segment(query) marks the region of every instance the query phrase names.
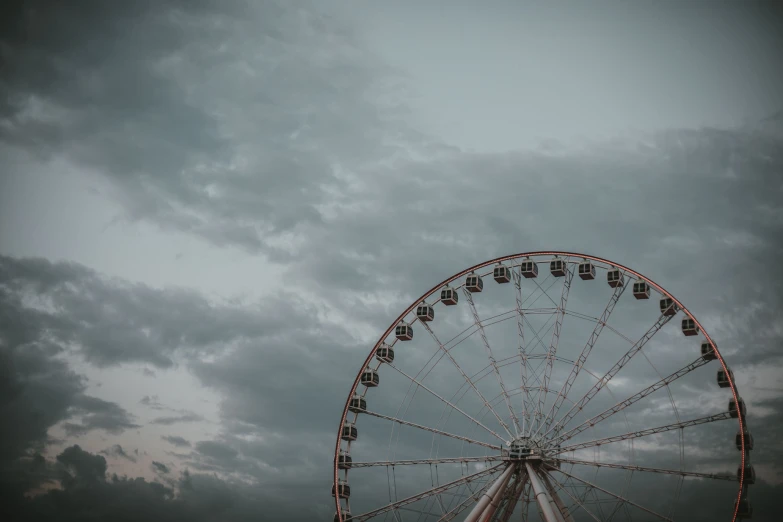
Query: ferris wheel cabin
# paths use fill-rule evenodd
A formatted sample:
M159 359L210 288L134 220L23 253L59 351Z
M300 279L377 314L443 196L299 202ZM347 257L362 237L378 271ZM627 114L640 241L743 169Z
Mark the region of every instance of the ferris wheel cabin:
M704 340L701 345L701 355L704 360L714 360L718 358L713 347L709 341Z
M338 479L338 483L332 487L332 496L339 496L339 498L344 498L346 499L350 497L350 487L347 482L343 479Z
M510 282L511 278L511 272L510 268L500 263L493 268L493 277L497 283L502 284Z
M747 486L743 486L743 490L738 501L735 501L735 507L737 510L737 519L748 519L752 518L753 511L753 507L748 498L748 490Z
M483 281L481 277L474 273L468 275L466 279L465 287L469 292L474 293L482 292L483 288Z
M553 276L557 277L561 277L565 276L567 268L567 263L562 259L556 257L550 261L550 271Z
M354 441L357 439L358 433L357 429L353 423L345 423L343 426L341 436L342 440L349 441Z
M352 466L352 457L346 452L341 450L338 457L338 469L350 469Z
M739 408L737 404L732 396L729 402L729 413L732 418L738 418L740 414L744 420L746 413L746 407L743 399L739 397Z
M528 259L520 263L520 270L522 274L525 278L536 278L538 274L538 264Z
M417 317L420 321L427 322L434 320L434 308L426 303L422 303L417 307L416 312Z
M743 431L739 432L739 430L735 436L735 445L739 451L742 449L742 443L744 438L745 449L749 451L753 450L754 444L754 440L752 434L745 428Z
M394 360L394 351L392 347L385 343L381 343L383 344L377 349L376 354L376 358L379 362L384 363L392 363Z
M359 413L366 412L367 406L366 399L360 395L356 394L355 393L349 402L348 410L354 413ZM345 435L345 427L343 432ZM344 440L350 440L345 438L344 438ZM354 428L354 434L355 432L355 426Z
M593 264L586 260L580 264L578 269L579 277L583 280L591 280L595 279L596 274L596 270Z
M683 334L686 336L694 336L699 334L699 329L694 320L694 319L687 317L682 319L682 323L681 323Z
M456 290L450 287L446 286L441 291L441 301L444 305L448 306L452 306L458 304L459 296Z
M413 339L413 330L411 325L401 321L401 323L395 327L395 335L398 340L403 341L409 341Z
M674 316L678 312L678 308L676 304L672 298L668 297L665 297L660 300L660 309L661 313L665 316Z
M650 295L650 288L646 281L640 279L635 281L633 285L633 294L636 299L649 299Z
M752 464L746 462L744 469L744 484L751 485L755 484L756 479L756 475L755 470ZM738 467L737 472L737 476L738 482L742 472L742 467Z
M734 379L733 372L729 367L728 372L721 368L717 372L717 380L719 387L723 388L727 388L731 386L731 381L732 383Z
M619 269L615 268L607 271L607 282L610 287L614 288L623 286L624 282L623 274L621 273Z
M379 385L379 375L377 371L370 368L366 368L362 374L361 379L361 384L367 387L375 387Z

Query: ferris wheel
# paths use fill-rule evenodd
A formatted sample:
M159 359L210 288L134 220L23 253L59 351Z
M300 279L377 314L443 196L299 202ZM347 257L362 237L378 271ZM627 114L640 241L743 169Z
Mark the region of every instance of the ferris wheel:
M335 521L449 521L484 522L512 520L558 522L625 520L677 520L705 500L732 521L753 516L747 488L756 481L750 458L754 440L745 421L746 407L739 394L732 371L700 322L672 295L641 273L603 258L568 252L529 252L489 260L453 275L418 298L382 334L362 365L350 389L340 421L334 456L333 496L336 504Z

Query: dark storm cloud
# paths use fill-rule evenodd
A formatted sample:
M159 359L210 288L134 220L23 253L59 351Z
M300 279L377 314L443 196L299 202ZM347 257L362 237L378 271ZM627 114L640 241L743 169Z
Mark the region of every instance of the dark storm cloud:
M68 364L59 357L64 351L62 347L34 340L46 332L41 331L36 334L31 328L37 313L25 314L16 307L17 301L10 299L0 284L0 362L0 369L3 373L0 401L0 416L3 420L0 430L0 461L7 462L18 458L28 449L41 449L48 439L47 431L52 425L77 418L79 422L66 422L63 427L70 433L81 433L98 429L114 434L135 427L131 415L117 404L85 395L83 379L68 368ZM22 324L5 322L14 318L22 320Z
M191 443L186 439L182 437L178 436L162 436L161 438L167 442L177 447L190 447Z
M88 361L100 367L130 361L146 362L161 367L170 367L172 354L181 350L197 352L215 347L221 348L234 341L266 335L279 330L280 324L276 319L276 314L286 314L286 300L264 313L243 308L215 307L203 296L191 290L182 289L156 290L142 285L108 279L85 267L67 263L54 263L41 259L21 260L0 256L0 288L9 320L3 331L10 344L48 341L77 346ZM24 300L32 295L34 304Z
M356 164L385 154L383 119L397 114L393 106L369 103L368 98L383 92L381 81L386 71L338 18L318 13L318 3L256 2L235 4L144 1L132 7L112 7L99 2L83 2L67 6L50 6L42 2L16 2L7 12L1 43L8 73L0 88L6 103L1 108L0 138L7 146L26 149L41 157L61 156L110 175L131 219L149 219L205 237L216 244L233 245L285 255L268 240L304 225L320 226L324 218L317 207L346 185L334 172L334 165Z
M0 506L0 515L3 519L27 522L46 520L76 521L88 519L103 520L159 520L167 522L195 522L219 520L248 521L258 520L259 513L263 513L271 519L284 519L287 514L273 503L271 495L262 494L245 484L225 481L213 477L185 472L174 482L174 488L155 482L149 482L143 479L113 476L106 478L107 465L104 457L84 451L78 446L72 446L63 451L54 462L47 462L39 456L25 463L26 476L35 477L37 485L55 478L61 481L62 488L42 493L31 498L7 495L9 490L0 488L0 496L4 501Z
M117 434L127 429L141 427L132 422L128 412L115 403L108 402L94 397L82 396L72 405L70 411L72 415L81 417L81 423L67 423L63 425L68 435L80 435L96 429L100 429L112 434Z

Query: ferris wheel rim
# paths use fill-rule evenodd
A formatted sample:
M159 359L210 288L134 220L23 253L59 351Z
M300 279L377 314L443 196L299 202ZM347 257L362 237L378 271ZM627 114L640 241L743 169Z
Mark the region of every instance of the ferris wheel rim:
M735 404L739 409L740 398L736 385L735 379L713 339L698 320L681 301L655 281L628 266L594 255L575 252L551 250L553 251L532 251L505 255L481 262L456 273L434 286L418 298L395 319L375 343L356 376L345 403L338 427L333 463L333 487L337 488L339 481L339 457L341 450L342 431L349 411L350 402L360 383L363 371L370 364L378 349L401 322L429 297L445 286L473 272L489 266L521 258L548 256L559 257L573 257L605 264L628 273L645 282L666 297L671 299L678 309L694 322L699 331L710 344L718 362L726 375ZM731 521L736 522L745 483L746 443L745 436L739 437L741 462L738 472L738 490ZM336 515L343 521L340 496L335 494ZM740 433L746 432L746 424L742 414L737 415Z

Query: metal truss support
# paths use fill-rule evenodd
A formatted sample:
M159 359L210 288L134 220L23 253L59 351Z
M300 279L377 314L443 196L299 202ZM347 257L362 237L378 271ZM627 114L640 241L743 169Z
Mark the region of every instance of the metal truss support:
M535 470L529 462L525 462L525 464L535 497L545 522L564 522L562 517L558 517L559 512L554 507L554 502L549 495L537 474Z
M552 484L547 474L543 473L541 477L546 487L546 488L554 502L557 509L560 513L565 522L575 522L572 516L560 498Z
M479 522L480 518L484 513L489 505L493 501L496 494L504 489L508 483L515 469L515 465L509 465L505 471L486 492L485 492L465 519L464 522Z

